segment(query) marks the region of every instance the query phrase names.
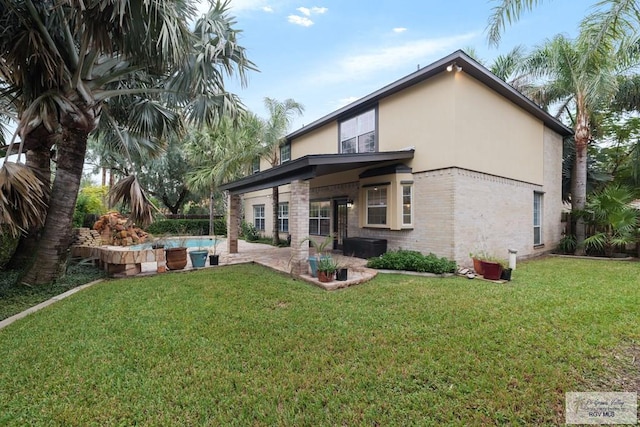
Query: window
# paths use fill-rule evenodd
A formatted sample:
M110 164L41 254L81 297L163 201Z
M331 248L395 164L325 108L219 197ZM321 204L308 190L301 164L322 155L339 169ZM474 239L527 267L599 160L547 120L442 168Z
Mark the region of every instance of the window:
M374 187L367 190L366 194L367 196L366 212L367 222L368 225L385 225L387 222L387 188Z
M309 220L309 235L321 235L326 236L330 234L330 221L331 205L329 201L316 201L310 203Z
M542 230L542 217L543 197L543 193L534 192L533 209L533 225L534 245L543 245Z
M357 153L372 152L376 151L376 110L372 109L353 118L347 120L340 123L340 153Z
M254 225L256 229L260 231L264 231L265 229L265 205L255 205L253 206L254 216Z
M412 225L412 185L402 185L402 225Z
M289 232L289 202L280 202L278 208L278 218L279 228L278 228L280 232Z
M288 142L281 146L280 147L280 162L281 164L291 160L291 146L290 142Z
M260 159L259 157L255 157L252 163L252 173L254 174L260 172Z

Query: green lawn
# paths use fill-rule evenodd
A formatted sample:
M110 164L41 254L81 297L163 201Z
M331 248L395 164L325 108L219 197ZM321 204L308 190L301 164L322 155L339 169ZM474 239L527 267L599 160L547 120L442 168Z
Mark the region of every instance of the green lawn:
M621 391L618 378L636 374L631 356L640 341L640 263L549 259L520 264L511 284L503 285L461 278L436 279L382 274L368 284L329 293L258 266L245 265L135 279L105 281L18 322L0 332L0 425L165 425L260 426L409 425L562 424L565 391Z

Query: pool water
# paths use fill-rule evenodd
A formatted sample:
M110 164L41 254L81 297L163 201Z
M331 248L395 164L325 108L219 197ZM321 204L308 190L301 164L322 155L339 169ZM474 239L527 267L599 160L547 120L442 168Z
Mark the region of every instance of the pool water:
M214 246L214 238L201 238L172 238L164 239L162 242L165 248L183 247L192 248L202 248L204 249L209 247ZM128 249L133 250L140 250L151 249L156 242L146 242L146 243L135 245L129 246Z

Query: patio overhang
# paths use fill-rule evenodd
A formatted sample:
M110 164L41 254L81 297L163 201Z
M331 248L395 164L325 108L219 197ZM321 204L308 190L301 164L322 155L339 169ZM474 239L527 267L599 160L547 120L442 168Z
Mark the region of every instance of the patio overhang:
M398 151L352 154L328 154L308 155L262 172L257 173L219 187L222 191L227 191L231 194L239 194L271 188L277 186L288 184L295 180L307 180L317 177L365 167L380 165L389 162L406 160L414 158L414 149Z

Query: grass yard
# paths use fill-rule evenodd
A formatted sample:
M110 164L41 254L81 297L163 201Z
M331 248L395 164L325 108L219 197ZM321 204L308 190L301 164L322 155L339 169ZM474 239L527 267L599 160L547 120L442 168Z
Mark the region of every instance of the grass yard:
M520 264L511 284L501 285L461 278L435 279L385 274L366 284L330 293L252 264L145 278L106 281L0 330L0 425L158 425L251 425L262 426L407 425L564 424L564 393L568 391L630 391L638 389L637 355L640 337L640 263L574 260L551 258Z

